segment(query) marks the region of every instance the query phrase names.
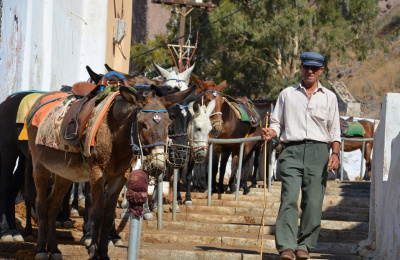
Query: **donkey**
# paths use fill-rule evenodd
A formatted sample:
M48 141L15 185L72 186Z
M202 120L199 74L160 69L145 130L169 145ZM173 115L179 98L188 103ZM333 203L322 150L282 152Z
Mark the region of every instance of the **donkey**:
M188 109L191 115L191 119L187 126L187 141L189 141L188 147L186 141L186 147L190 148L190 155L189 160L182 164L183 160L183 157L178 157L177 160L173 159L170 159L177 155L169 156L169 161L178 162L176 163L171 163L171 169L175 166L181 166L179 167L175 167L180 169L178 178L182 177L182 166L187 166L186 181L187 186L185 204L188 205L192 205L190 192L192 179L192 170L195 163L201 163L207 158L208 142L207 138L212 128L210 120L210 115L215 107L215 101L211 101L207 107L204 105L200 105L196 102L193 102L188 105ZM180 205L182 200L180 193L180 184L178 181L177 199ZM152 215L149 210L146 210L144 219L149 220L153 219ZM152 200L153 206L152 211L156 211L158 206L154 195ZM170 182L170 193L171 195L172 181L173 174L170 174L168 178ZM169 201L173 201L171 197ZM156 194L156 189L153 193ZM171 140L175 139L173 136ZM184 156L186 153L182 153Z
M29 240L33 239L31 220L31 212L36 194L34 187L32 176L32 171L29 170L31 163L28 146L28 141L18 139L20 133L24 125L23 123L16 122L17 113L19 113L19 106L21 102L27 95L37 93L34 91L26 91L13 94L0 104L0 122L1 120L0 131L2 134L0 137L0 179L1 177L0 186L0 228L2 241L25 241L16 228L15 217L15 198L20 191L25 201L26 209L26 215L25 238ZM69 219L68 213L69 209L64 209L60 214L59 219L66 223ZM68 91L67 87L63 86L60 91ZM14 172L14 167L17 162L17 167Z
M157 86L151 86L151 91L139 93L121 85L120 89L121 97L116 99L110 106L99 125L94 145L91 150L91 156L86 158L86 166L81 154L62 151L36 144L35 140L39 129L30 122L28 126L28 142L32 156L34 181L37 191L38 239L36 247L36 259L48 259L48 251L52 259L62 259L61 254L58 248L55 231L55 221L57 210L62 199L72 182L90 182L93 208L90 216L92 224L92 240L88 250L90 259L108 259L108 241L109 233L115 217L115 210L119 194L127 179L130 167L136 165L140 153L142 157L142 163L146 172L152 176L157 177L165 171L165 147L167 139L167 129L171 121L168 117L166 110L187 98L198 87L192 87L187 90L163 97L157 96ZM55 183L48 198L46 191L49 172L55 173ZM40 104L39 99L32 108L33 112ZM89 168L88 172L85 166Z
M159 74L161 76L165 77L165 85L172 87L177 87L181 90L186 90L188 87L187 82L188 84L188 79L195 66L195 65L192 66L183 72L181 73L174 71L169 72L169 71L157 65L153 62L154 67L155 69Z
M19 141L18 137L23 127L23 123L16 123L16 119L19 105L22 99L33 92L27 92L14 95L0 104L0 133L1 131L0 145L0 216L1 224L0 222L1 240L4 241L23 241L23 238L16 228L15 215L15 200L24 182L24 177L26 157L28 153L28 146L26 141ZM14 168L18 158L18 164L14 173Z

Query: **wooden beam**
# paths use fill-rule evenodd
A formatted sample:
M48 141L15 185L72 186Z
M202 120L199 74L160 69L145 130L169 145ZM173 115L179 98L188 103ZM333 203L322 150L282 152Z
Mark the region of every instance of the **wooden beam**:
M162 4L180 6L193 7L202 8L206 8L209 10L217 7L217 5L216 4L212 4L210 0L209 2L211 3L198 3L193 1L189 2L184 1L172 0L152 0L151 2L155 4Z

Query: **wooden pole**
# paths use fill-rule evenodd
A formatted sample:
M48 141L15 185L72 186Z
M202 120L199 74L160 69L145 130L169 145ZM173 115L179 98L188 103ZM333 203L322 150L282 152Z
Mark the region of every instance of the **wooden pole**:
M186 10L186 6L182 5L181 8L181 15L180 20L179 35L180 37L184 36L185 32L185 26ZM182 73L183 50L184 40L183 38L180 38L179 41L180 48L179 53L179 72Z
M265 214L267 202L266 193L266 187L267 173L266 175L267 169L266 165L267 157L267 140L265 140L264 143L264 179L263 183L264 189L264 203L262 219L261 236L261 241L260 256L260 260L262 260L263 246L263 242L264 226ZM269 112L267 112L266 120L265 123L265 127L268 127L269 116Z

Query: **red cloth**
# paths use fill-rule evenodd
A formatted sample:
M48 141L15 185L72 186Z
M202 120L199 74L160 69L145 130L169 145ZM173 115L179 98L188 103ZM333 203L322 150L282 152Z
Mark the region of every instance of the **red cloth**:
M146 173L142 170L134 170L129 174L128 189L126 193L126 198L129 203L129 211L138 217L143 217L143 204L147 201L148 187L148 177Z

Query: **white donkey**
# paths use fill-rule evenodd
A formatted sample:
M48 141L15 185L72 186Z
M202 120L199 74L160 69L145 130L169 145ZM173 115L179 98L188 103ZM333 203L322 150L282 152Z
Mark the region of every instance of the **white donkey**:
M198 105L200 104L196 102L190 104L188 108L191 113L193 117L189 124L188 131L188 135L189 145L192 149L190 160L188 167L186 176L186 180L187 188L185 198L185 205L189 206L192 205L191 196L192 176L193 178L192 171L195 163L200 163L204 162L207 158L209 144L208 139L209 134L212 128L210 117L215 107L216 100L211 100L207 106L203 105ZM180 198L180 192L178 192L178 202Z
M195 64L186 70L184 72L180 73L176 71L169 71L157 65L153 62L154 67L157 72L162 76L166 78L165 83L165 85L172 87L172 88L177 87L182 91L188 89L187 83L191 73L193 70L195 66Z

